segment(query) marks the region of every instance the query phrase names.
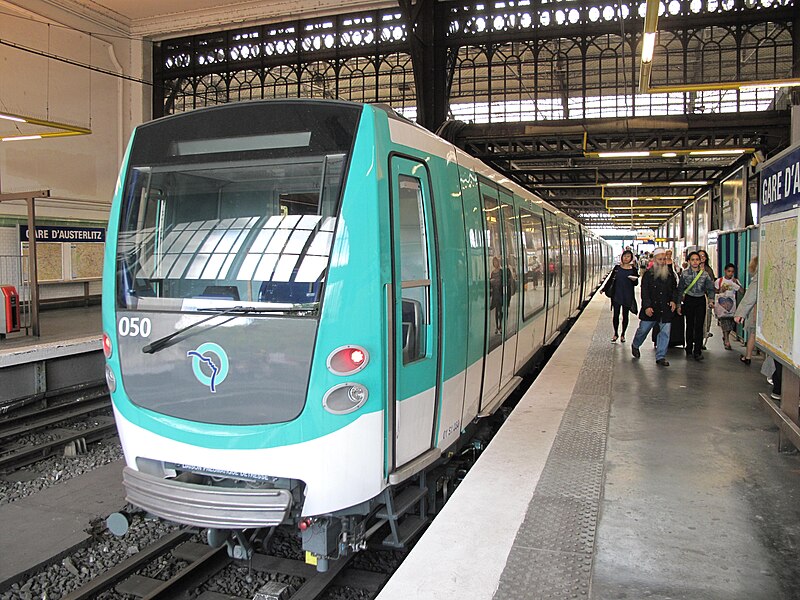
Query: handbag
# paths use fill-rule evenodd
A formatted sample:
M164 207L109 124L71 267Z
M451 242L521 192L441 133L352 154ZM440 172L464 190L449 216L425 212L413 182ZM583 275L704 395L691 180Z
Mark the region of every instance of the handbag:
M736 292L732 290L729 290L715 295L714 306L714 313L717 318L733 318L736 311Z
M618 267L615 267L612 272L608 280L602 289L602 293L609 298L613 298L614 294L614 286L616 278L618 271Z

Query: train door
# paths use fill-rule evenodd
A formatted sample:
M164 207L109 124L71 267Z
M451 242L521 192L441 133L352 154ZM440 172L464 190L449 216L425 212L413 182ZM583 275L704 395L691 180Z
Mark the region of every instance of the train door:
M399 467L433 447L439 393L437 387L440 349L439 336L439 304L437 282L437 267L432 197L427 168L423 163L394 156L391 161L392 179L391 210L393 261L393 326L395 364L394 385L394 468Z

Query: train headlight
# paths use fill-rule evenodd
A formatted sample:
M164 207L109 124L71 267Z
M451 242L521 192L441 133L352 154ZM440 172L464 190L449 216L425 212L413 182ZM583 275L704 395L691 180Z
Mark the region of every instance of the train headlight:
M103 351L106 359L110 359L113 353L113 348L110 336L104 332L102 337L102 341Z
M365 404L369 395L367 388L361 384L349 382L337 385L330 389L323 397L323 406L329 413L342 415L350 413L356 410Z
M109 365L106 365L105 370L105 375L107 384L109 391L113 393L116 388L116 378L113 371Z
M369 361L369 353L362 347L354 345L347 345L338 348L329 355L326 362L328 370L333 374L343 376L351 375L364 369Z

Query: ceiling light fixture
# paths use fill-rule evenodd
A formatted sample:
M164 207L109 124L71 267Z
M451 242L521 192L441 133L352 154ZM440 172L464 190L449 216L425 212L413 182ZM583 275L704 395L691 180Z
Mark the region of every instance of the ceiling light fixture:
M661 200L691 200L696 197L693 195L656 195L654 196L641 197L623 196L605 196L603 200L610 201L638 201Z
M21 122L23 123L27 122L26 119L16 116L8 114L0 113L0 119L4 119L17 122Z
M668 184L671 186L703 186L708 184L708 181L702 180L697 180L693 181L673 181Z
M743 148L734 148L728 149L720 148L718 149L712 149L694 150L689 152L689 156L721 155L737 155L747 153L755 150Z
M598 158L640 158L652 156L650 151L609 151L607 152L597 152L596 154Z
M13 141L32 140L49 138L92 134L91 129L59 122L6 112L0 113L0 119L46 128L48 131L36 134L27 134L20 132L20 135L13 135L0 138L3 141Z
M16 136L4 137L0 138L0 141L4 142L13 141L18 141L31 140L42 139L42 135L22 135Z
M630 187L643 186L642 182L610 182L610 183L603 184L607 187Z

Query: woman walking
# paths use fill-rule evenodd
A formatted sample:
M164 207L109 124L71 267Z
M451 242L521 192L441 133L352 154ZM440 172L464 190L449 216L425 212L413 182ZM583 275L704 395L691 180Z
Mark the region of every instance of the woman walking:
M744 296L738 306L734 317L734 321L739 324L743 324L747 337L745 353L740 359L745 365L750 365L755 345L756 311L758 283L758 255L750 261L748 268L751 276L751 279Z
M622 320L621 341L625 342L625 335L629 322L629 312L636 313L638 309L635 298L634 289L638 283L639 277L632 252L627 250L622 253L619 264L615 266L609 279L603 291L611 300L613 315L612 321L614 332L611 342L615 342L620 339L619 330L620 312L622 312Z
M686 338L685 349L687 356L693 356L695 360L699 361L703 360L702 350L703 346L703 330L706 314L707 296L714 298L714 283L706 271L702 269L700 257L697 252L691 252L688 257L689 267L681 275L678 285L678 291L682 304L678 311L686 317ZM708 304L713 307L713 301Z

